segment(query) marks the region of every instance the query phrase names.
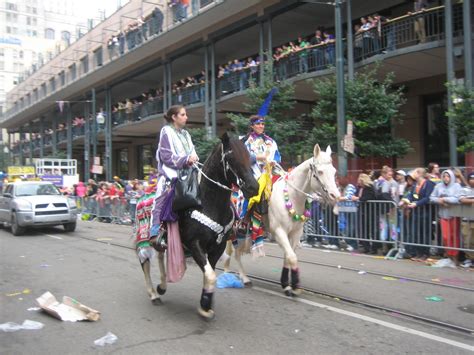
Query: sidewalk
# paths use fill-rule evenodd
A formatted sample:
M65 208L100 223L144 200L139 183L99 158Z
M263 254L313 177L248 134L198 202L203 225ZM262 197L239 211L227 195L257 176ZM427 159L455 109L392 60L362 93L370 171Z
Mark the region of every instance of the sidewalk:
M370 255L312 248L302 248L297 251L302 285L320 292L353 299L391 308L395 310L406 312L471 329L474 329L474 269L454 268L435 268L422 263L409 260L386 260L381 256ZM247 255L242 258L244 268L249 274L279 281L283 260L283 252L276 243L266 243L265 248L267 256L254 260ZM90 228L103 230L105 234L114 244L133 246L132 227L98 222L80 221L77 227L82 230ZM236 271L235 262L231 262L231 269ZM422 280L429 283L416 282Z

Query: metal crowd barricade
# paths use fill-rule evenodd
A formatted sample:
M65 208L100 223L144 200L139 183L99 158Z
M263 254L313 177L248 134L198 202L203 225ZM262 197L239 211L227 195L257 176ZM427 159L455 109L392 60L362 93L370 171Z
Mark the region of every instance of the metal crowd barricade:
M115 197L100 200L94 197L75 198L83 220L96 220L101 222L105 222L117 224L132 224L134 218L136 202L134 204L132 200L127 198L113 196Z
M310 221L312 227L304 229L311 229L313 233L307 233L306 238L311 243L326 243L330 246L340 244L341 241L356 248L358 245L364 247L367 251L380 249L387 250L386 255L388 257L396 256L399 251L399 247L400 243L398 235L399 226L397 208L396 202L388 201L369 201L361 203L353 202L339 202L338 207L339 211L338 215L334 214L332 207L319 205L318 203L313 203L312 210L312 217Z
M311 220L305 225L303 238L310 244L318 244L337 245L343 242L354 247L362 246L366 251L373 251L382 248L387 258L392 257L398 258L421 255L440 254L446 250L468 251L473 252L465 242L461 232L454 236L455 242L448 246L443 240L439 224L439 206L434 204L426 204L412 208L398 207L393 201L368 201L363 203L353 202L338 202L338 215L334 214L331 207L313 203ZM453 218L466 219L470 221L474 220L474 206L454 205L449 208L449 216Z

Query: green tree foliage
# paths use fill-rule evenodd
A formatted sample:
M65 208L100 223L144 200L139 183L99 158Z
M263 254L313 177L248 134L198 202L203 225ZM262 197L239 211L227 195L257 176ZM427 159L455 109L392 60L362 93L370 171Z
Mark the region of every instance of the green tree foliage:
M196 152L199 157L201 162L204 162L212 150L219 140L218 138L209 138L207 134L206 129L202 128L193 128L188 130L192 138L193 142L195 146Z
M457 84L446 84L451 90L454 104L451 109L447 112L447 116L451 118L454 124L457 135L458 145L458 151L462 152L466 152L474 150L474 90L468 89L463 85Z
M266 120L265 133L271 137L276 141L283 160L287 163L292 164L297 163L297 156L303 152L304 142L300 118L290 115L295 104L293 84L286 81L280 82L276 82L268 75L270 68L266 66L265 71L265 81L262 87L253 82L250 83L250 87L245 94L247 99L244 105L244 110L250 113L246 114L228 114L227 117L232 121L236 131L240 135L245 135L250 131L249 122L249 117L258 113L259 109L265 100L268 94L273 88L277 88L278 90L273 97Z
M345 81L345 115L347 120L352 120L354 128L355 155L362 157L374 156L385 157L402 157L410 150L409 142L404 139L392 137L392 125L396 122L402 123L399 113L400 106L404 104L405 100L402 92L402 88L394 89L392 85L393 81L393 75L389 74L381 82L376 79L377 69L369 71L357 73L352 81ZM317 96L317 101L312 111L311 116L314 121L314 127L309 135L307 147L318 143L322 146L331 145L336 149L337 135L337 99L336 78L333 74L330 78L319 79L314 81L314 91Z

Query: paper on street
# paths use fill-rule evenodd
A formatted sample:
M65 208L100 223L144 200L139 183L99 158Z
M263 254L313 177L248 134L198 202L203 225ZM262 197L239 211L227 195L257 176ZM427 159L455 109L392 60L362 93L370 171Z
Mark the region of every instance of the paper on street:
M59 303L53 294L48 291L38 298L36 300L41 308L51 315L61 320L74 322L83 320L96 321L100 319L100 312L82 304L75 299L65 296L63 298L63 302Z

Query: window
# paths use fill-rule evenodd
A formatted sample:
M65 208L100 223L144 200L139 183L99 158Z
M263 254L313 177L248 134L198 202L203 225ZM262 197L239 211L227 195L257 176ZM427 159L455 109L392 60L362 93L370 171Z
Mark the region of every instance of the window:
M69 69L71 81L75 80L76 78L76 64L74 64L70 66Z
M17 6L17 5L13 3L7 2L6 5L7 10L9 10L18 11Z
M81 64L82 72L83 74L87 73L89 68L88 67L89 65L88 56L86 56L81 59Z
M54 77L50 79L50 86L51 92L54 92L56 89L56 82Z
M37 24L37 18L32 18L32 25L36 26Z
M20 59L23 59L24 57L24 53L21 49L18 54Z
M47 94L47 88L45 83L41 84L41 93L42 97L45 97Z
M69 46L70 42L71 36L70 32L66 31L62 31L61 34L61 39L65 41Z
M96 66L99 67L103 65L102 47L98 49L94 52L94 55L96 59Z
M32 23L31 19L32 21L32 18L28 16L27 15L26 21L27 25L31 25Z
M45 37L46 39L50 39L54 40L55 38L55 33L54 29L48 28L46 29L45 30Z
M37 8L32 8L32 12L33 14L37 14Z
M4 57L4 48L0 48L0 57Z
M3 61L0 61L0 70L5 70L5 66Z
M32 36L35 37L37 37L37 31L35 30L32 31Z

